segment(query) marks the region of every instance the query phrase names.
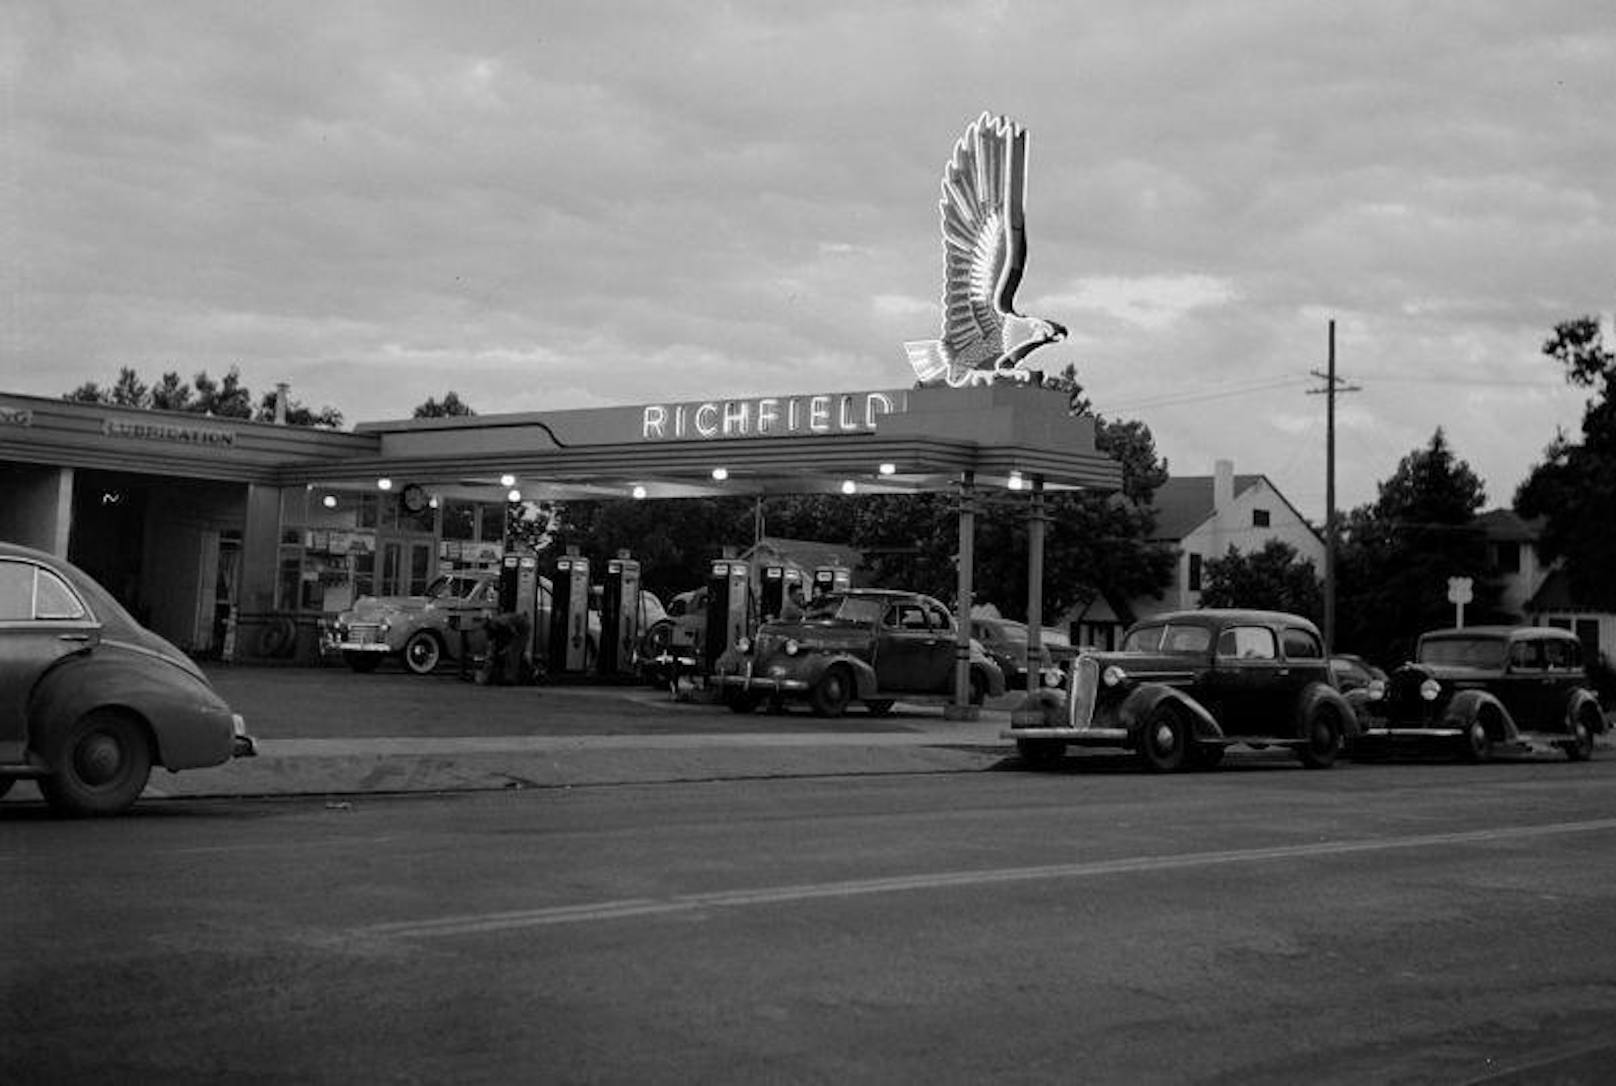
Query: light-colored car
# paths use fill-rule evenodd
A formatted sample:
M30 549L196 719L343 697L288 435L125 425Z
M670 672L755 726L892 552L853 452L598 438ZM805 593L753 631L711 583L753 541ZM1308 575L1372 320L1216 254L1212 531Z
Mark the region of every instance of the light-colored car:
M971 621L972 635L1003 672L1007 686L1011 691L1026 690L1028 675L1029 629L1026 623L1002 618L986 617L973 617ZM1064 682L1064 675L1049 641L1054 632L1045 628L1042 632L1037 660L1040 687L1058 687ZM1067 653L1067 660L1076 653ZM1069 649L1069 643L1059 645Z
M0 543L0 796L19 779L34 778L50 806L70 816L119 814L137 800L155 765L174 771L211 766L256 753L243 721L215 691L200 668L181 650L141 625L93 578L68 562L34 549Z
M810 601L798 619L762 624L754 639L744 639L719 656L712 679L733 711L750 712L765 700L806 700L817 716L839 717L851 701L860 701L873 716L887 713L898 698L942 699L953 695L957 631L950 611L938 600L918 593L873 589L850 589L821 595ZM970 702L977 704L1005 692L1004 675L976 641L971 641L968 680Z
M445 573L433 580L422 596L361 596L350 610L340 612L329 628L325 646L328 651L338 652L355 672L373 672L388 656L399 658L407 669L416 674L429 674L444 658L456 659L460 637L451 629L458 617L465 619L468 628L474 619L493 613L498 607L500 573L491 571Z
M357 672L372 672L388 657L397 657L412 674L430 674L442 661L459 659L462 630L469 631L468 648L474 652L482 650L484 624L499 607L500 575L498 571L464 571L439 575L421 596L363 596L352 608L339 614L326 632L324 651L338 653ZM597 655L601 626L599 607L601 587L593 586L586 628L586 659L590 668ZM549 636L547 626L551 609L551 580L539 577L536 622L540 644ZM658 597L642 590L638 623L646 627L666 617Z

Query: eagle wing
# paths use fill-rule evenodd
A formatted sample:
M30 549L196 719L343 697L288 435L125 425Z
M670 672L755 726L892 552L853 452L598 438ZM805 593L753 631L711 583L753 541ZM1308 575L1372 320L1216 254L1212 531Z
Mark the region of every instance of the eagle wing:
M1014 314L1013 302L1025 262L1024 193L1026 170L1026 133L1018 124L983 113L956 144L944 176L940 204L945 261L942 344L955 371L990 365L1005 352L1006 316Z

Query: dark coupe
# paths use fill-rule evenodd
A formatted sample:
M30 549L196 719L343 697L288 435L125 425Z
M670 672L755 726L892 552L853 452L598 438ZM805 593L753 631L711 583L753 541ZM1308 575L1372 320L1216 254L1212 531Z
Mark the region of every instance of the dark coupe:
M1134 751L1148 768L1158 771L1217 765L1229 745L1290 747L1308 768L1327 768L1358 728L1355 714L1334 684L1317 626L1300 616L1267 611L1206 609L1163 614L1130 627L1118 652L1084 653L1074 661L1066 699L1048 703L1044 721L1015 726L1002 734L1015 740L1023 760L1049 766L1063 757L1068 745L1123 748Z
M1396 669L1389 678L1384 698L1367 702L1366 726L1354 750L1363 754L1403 745L1441 745L1472 761L1485 761L1496 752L1525 752L1542 748L1560 748L1574 762L1591 758L1595 736L1606 729L1605 717L1585 671L1582 644L1572 632L1556 628L1487 626L1433 631L1420 636L1413 661Z
M899 697L945 697L952 693L958 629L947 607L931 596L894 590L854 589L822 595L809 602L800 619L762 624L754 639L744 639L720 656L711 681L720 688L725 701L737 712L750 712L765 699L805 699L818 716L839 717L851 701L859 700L871 714L885 714ZM974 705L1005 692L1003 673L973 642L969 665L969 698Z

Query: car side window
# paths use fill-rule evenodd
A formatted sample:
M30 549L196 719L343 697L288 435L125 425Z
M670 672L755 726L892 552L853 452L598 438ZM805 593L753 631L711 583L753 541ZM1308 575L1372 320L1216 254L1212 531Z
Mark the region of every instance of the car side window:
M12 622L75 619L85 616L85 608L74 592L53 573L25 562L0 561L0 621Z
M0 563L0 622L28 621L32 619L33 597L33 567L23 563L7 561Z
M1316 659L1323 657L1322 643L1309 631L1288 626L1283 632L1283 645L1286 658L1293 660Z
M1218 657L1246 660L1273 660L1277 658L1275 638L1273 632L1265 627L1239 626L1226 629L1218 640Z
M83 606L71 589L54 574L47 570L37 569L36 574L34 617L41 620L66 620L82 618L85 613Z
M1535 642L1525 641L1520 641L1513 644L1510 649L1510 665L1513 670L1543 671L1544 666L1539 645Z
M945 631L951 628L951 617L946 609L936 606L928 605L927 610L928 623L931 629Z
M1574 642L1562 640L1551 640L1545 642L1543 646L1547 668L1554 670L1570 670L1576 666L1572 651L1575 646Z

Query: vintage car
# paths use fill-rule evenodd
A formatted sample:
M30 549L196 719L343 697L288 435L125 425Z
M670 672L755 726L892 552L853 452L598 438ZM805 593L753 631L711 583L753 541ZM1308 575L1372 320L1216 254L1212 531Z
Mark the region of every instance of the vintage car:
M0 543L0 796L19 779L34 778L50 807L69 815L109 815L128 809L143 791L154 765L173 771L218 765L256 752L241 716L232 712L195 663L174 645L140 625L99 583L75 566L41 551Z
M1065 698L1046 700L1043 720L1015 721L1002 737L1014 739L1024 761L1045 767L1060 761L1069 745L1133 750L1147 767L1158 772L1218 764L1228 746L1290 747L1308 768L1328 768L1358 727L1356 715L1334 684L1317 627L1305 617L1259 610L1208 609L1167 613L1136 624L1126 632L1119 652L1082 652L1072 664Z
M1010 690L1026 690L1028 681L1029 632L1027 623L995 617L979 616L971 619L972 637L981 644L983 650L999 667ZM1064 672L1058 664L1053 649L1069 647L1059 641L1052 645L1049 640L1056 632L1042 629L1037 666L1040 686L1057 687L1064 681Z
M1330 667L1338 688L1345 694L1360 690L1365 691L1365 698L1378 698L1383 695L1388 676L1383 670L1358 655L1337 652L1329 657Z
M910 592L875 589L849 589L816 596L797 619L762 624L754 638L744 638L719 656L710 680L734 712L750 712L764 701L806 700L816 715L836 718L856 699L873 715L885 715L899 698L947 698L954 690L957 628L947 607L932 597ZM972 642L969 666L969 698L974 705L1005 692L1003 672Z
M398 657L413 674L430 674L444 658L455 659L461 638L450 629L463 618L469 628L472 618L484 616L497 609L500 575L497 571L470 571L439 575L420 596L361 596L350 610L339 613L329 627L325 642L326 651L339 653L355 672L373 672L387 656Z
M1354 747L1354 753L1371 754L1406 745L1442 745L1471 761L1485 761L1496 752L1523 752L1559 748L1573 761L1591 758L1596 735L1606 730L1606 719L1584 669L1582 644L1572 632L1556 628L1487 626L1431 631L1419 637L1414 659L1391 672L1384 697L1365 703L1365 728Z

